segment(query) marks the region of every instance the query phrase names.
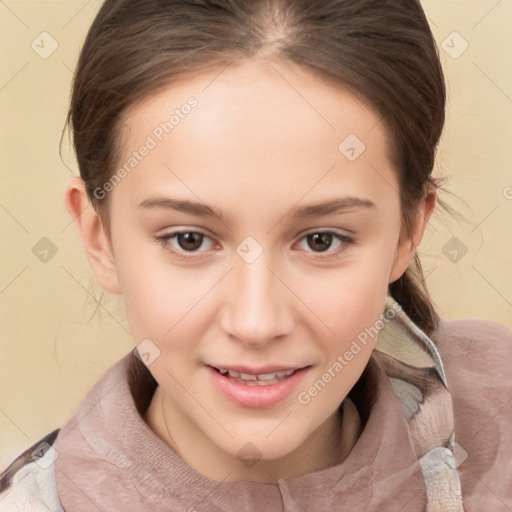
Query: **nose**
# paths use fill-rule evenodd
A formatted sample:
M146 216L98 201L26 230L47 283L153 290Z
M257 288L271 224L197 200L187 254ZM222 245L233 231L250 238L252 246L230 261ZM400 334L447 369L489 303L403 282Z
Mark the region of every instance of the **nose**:
M248 346L254 347L263 346L271 342L284 337L291 332L293 326L292 303L293 295L283 282L283 276L279 276L266 256L266 251L255 262L249 263L235 255L234 267L228 277L229 282L223 309L221 313L221 326L224 332L232 338Z

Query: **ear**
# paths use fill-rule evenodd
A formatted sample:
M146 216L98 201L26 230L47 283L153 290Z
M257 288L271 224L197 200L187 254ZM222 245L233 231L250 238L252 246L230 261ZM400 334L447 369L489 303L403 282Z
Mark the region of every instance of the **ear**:
M105 291L115 294L121 293L114 260L111 244L106 234L100 218L89 200L84 182L81 178L73 177L66 183L64 196L65 207L72 218L82 240L89 263L98 282Z
M419 205L415 214L411 228L411 238L403 239L398 245L393 266L389 278L389 284L400 278L407 269L415 255L416 251L422 240L426 228L435 208L437 194L437 190L433 185L429 185L424 197Z

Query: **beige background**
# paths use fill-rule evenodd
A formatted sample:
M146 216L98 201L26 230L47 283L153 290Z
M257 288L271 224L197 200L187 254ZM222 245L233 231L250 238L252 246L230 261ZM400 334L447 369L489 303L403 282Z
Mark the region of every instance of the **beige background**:
M65 117L72 73L81 43L101 2L97 1L21 1L7 0L0 2L1 74L0 80L1 138L1 174L0 217L2 238L0 283L1 333L0 370L0 468L6 465L16 454L68 420L89 388L109 366L133 347L119 297L104 297L99 306L95 302L102 292L94 283L79 238L63 206L63 185L77 168L68 149L64 151L66 166L58 155L58 144ZM420 251L433 297L444 317L487 317L512 327L512 177L511 165L512 109L512 73L510 64L512 4L511 0L452 1L430 0L423 3L439 45L449 88L448 122L439 154L437 174L450 177L447 187L464 201L446 199L469 220L460 224L442 212L433 220ZM48 241L39 242L45 236L58 251L43 263L31 250L48 248ZM39 52L51 50L50 36L39 36L48 31L59 47L45 60L30 46L34 40ZM451 252L454 236L468 249L466 254Z

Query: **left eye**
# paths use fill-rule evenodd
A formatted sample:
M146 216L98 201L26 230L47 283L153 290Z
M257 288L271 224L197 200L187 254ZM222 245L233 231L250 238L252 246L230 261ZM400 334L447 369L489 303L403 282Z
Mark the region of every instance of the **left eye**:
M344 235L329 231L324 232L314 232L305 235L301 240L305 240L308 246L313 249L313 252L318 253L322 253L326 252L333 253L340 252L336 250L342 245L344 250L344 246L351 243L352 239ZM328 249L332 247L333 242L338 243L334 249L335 250L328 251Z

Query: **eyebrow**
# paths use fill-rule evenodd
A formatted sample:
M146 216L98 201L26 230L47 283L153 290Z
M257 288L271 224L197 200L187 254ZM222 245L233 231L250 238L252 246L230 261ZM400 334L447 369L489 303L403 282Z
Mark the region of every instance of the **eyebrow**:
M337 214L357 208L371 209L376 208L376 204L367 199L350 196L331 199L317 203L304 206L295 206L289 210L289 214L295 219L301 219L311 217ZM211 217L219 220L224 223L227 219L223 211L211 207L204 203L190 201L166 197L150 197L140 203L139 207L150 209L159 208L170 209L202 217Z

